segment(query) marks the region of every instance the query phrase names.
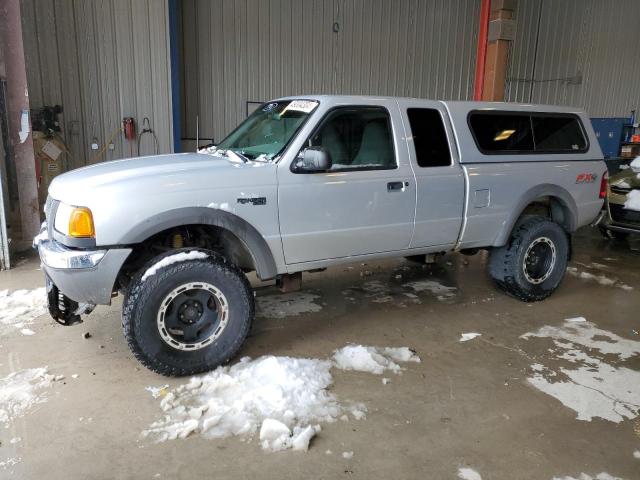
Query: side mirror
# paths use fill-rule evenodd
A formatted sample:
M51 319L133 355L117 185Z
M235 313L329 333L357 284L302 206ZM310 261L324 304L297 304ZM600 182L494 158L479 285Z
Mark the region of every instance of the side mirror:
M302 151L298 158L296 165L296 169L300 171L311 172L317 172L326 171L330 169L332 165L332 162L330 154L320 146L311 146Z

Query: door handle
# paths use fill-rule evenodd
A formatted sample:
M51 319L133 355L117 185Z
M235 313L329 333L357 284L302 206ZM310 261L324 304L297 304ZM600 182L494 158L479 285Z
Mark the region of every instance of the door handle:
M396 181L398 182L391 182L387 183L387 188L388 192L401 191L403 190L405 186L408 186L408 182Z

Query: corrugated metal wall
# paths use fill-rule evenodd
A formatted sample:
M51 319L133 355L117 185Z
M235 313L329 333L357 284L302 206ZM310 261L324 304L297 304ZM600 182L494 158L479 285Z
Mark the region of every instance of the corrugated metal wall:
M511 54L511 61L507 84L507 100L514 101L570 105L584 108L592 116L627 116L630 110L640 108L640 55L637 50L640 43L640 1L633 0L518 0L516 35ZM581 75L580 83L565 79Z
M148 117L158 137L161 152L170 152L172 148L171 96L168 24L168 5L166 0L22 0L23 32L31 108L59 104L63 106L63 136L72 154L71 169L88 163L130 156L131 151L135 152L135 143L127 142L117 131L124 117L130 116L136 118L139 130L144 117ZM102 146L115 134L115 150L108 150L98 158L90 146L94 138ZM154 153L153 142L144 140L140 153Z
M479 0L395 0L182 0L183 59L182 82L182 132L184 137L196 137L196 116L199 116L199 137L220 140L247 115L246 101L264 101L278 96L311 93L378 94L453 99L469 99L472 95L479 7Z

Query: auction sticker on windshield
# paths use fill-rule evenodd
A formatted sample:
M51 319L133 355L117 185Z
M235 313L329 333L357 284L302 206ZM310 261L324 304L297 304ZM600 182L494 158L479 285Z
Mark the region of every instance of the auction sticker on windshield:
M317 101L307 100L294 100L289 103L282 112L281 115L285 113L287 110L296 111L300 111L305 113L309 113L313 111L317 107L318 103Z

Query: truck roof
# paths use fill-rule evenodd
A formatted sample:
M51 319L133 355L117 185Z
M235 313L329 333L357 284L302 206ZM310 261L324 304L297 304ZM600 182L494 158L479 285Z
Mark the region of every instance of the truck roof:
M378 99L393 100L403 100L418 104L421 102L438 102L450 108L458 111L463 110L469 111L478 109L487 110L532 111L556 113L564 113L585 114L584 110L578 107L553 105L510 102L468 101L452 100L445 100L421 98L409 97L402 97L375 95L344 95L322 94L315 95L309 94L281 97L273 100L292 100L296 99L323 100L334 100L349 103L357 103L363 99L372 100Z

